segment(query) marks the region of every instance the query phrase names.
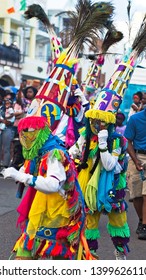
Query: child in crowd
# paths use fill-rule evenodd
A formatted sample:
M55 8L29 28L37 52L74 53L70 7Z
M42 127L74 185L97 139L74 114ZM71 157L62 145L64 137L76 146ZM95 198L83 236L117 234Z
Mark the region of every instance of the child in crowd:
M124 132L126 128L126 125L123 124L125 120L125 116L122 112L118 112L116 115L116 122L115 126L116 128L116 132L122 134L120 135L124 135Z
M5 109L6 107L5 116L6 120L10 121L10 122L14 123L15 119L13 105L12 100L8 99L6 99L5 102Z
M130 109L128 116L128 121L130 117L130 116L136 113L137 112L141 111L142 104L141 100L142 102L142 99L143 95L141 91L136 92L133 96L133 102Z

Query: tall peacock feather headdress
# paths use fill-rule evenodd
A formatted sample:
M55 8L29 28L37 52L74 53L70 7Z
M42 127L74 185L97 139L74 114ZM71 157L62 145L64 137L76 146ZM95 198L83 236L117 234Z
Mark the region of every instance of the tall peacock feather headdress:
M137 65L139 56L146 50L146 17L145 15L141 25L141 26L133 43L131 48L128 54L124 56L122 61L119 64L116 70L105 87L106 88L102 89L98 96L93 108L89 110L84 114L88 118L95 118L100 119L108 123L115 123L116 118L115 114L119 108L121 103L122 102L125 91L128 86L130 80L136 66Z
M76 5L75 10L76 11L70 12L72 16L70 19L71 27L74 21L74 26L73 30L72 41L66 49L62 51L59 57L56 61L53 69L46 80L41 87L38 92L35 99L32 103L28 112L28 116L34 115L47 117L51 129L53 132L56 128L61 118L61 116L65 111L70 94L71 84L77 69L78 60L78 56L80 49L84 43L91 42L91 38L98 36L99 32L103 32L107 25L107 23L111 18L113 14L114 9L113 5L109 2L105 3L105 2L92 3L90 0L78 0ZM45 24L47 24L48 28L51 28L49 24L45 20ZM26 12L28 18L30 18L30 13Z

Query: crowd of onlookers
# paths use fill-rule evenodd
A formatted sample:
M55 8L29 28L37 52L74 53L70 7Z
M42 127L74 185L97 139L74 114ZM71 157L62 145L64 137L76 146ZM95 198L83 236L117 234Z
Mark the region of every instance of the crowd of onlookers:
M18 90L16 94L9 90L5 90L4 88L0 87L0 169L10 166L12 159L14 155L13 154L15 149L15 144L17 147L18 151L15 151L20 156L21 145L18 146L18 135L17 128L19 120L25 116L30 105L38 90L33 86L28 86L23 83L22 83L19 90Z

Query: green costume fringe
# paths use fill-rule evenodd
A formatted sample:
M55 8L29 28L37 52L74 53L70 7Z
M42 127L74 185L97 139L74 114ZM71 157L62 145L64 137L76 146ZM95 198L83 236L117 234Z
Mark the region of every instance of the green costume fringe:
M123 247L119 246L116 246L116 249L121 252L125 252L124 251Z
M112 226L112 225L108 223L107 226L108 234L109 232L110 236L115 237L130 237L130 231L129 227L127 223L125 223L123 227L118 227Z
M86 134L87 134L85 125L84 127L78 130L80 135L84 137L85 138L86 138Z
M89 153L89 158L94 158L94 157L97 153L98 147L98 143L97 145L94 150L93 148Z
M89 239L94 240L100 238L100 233L98 229L86 229L85 231L85 235L86 239Z
M59 161L61 161L61 157L62 158L59 150L58 149L54 149L52 154L51 157L53 158L54 157Z
M49 137L50 133L50 130L48 126L47 125L44 129L40 130L36 139L34 142L34 143L31 149L29 150L27 150L27 149L23 147L23 155L24 159L31 160L35 158L37 155L38 157L38 152L42 147L46 141Z
M120 146L120 139L118 138L116 139L114 139L113 144L113 150L118 149Z
M126 188L126 173L121 173L119 176L119 182L116 188L116 190L118 190Z

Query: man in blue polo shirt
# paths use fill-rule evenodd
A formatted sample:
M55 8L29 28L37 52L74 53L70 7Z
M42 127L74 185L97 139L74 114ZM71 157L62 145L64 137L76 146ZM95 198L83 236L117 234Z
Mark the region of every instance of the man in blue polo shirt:
M145 109L131 116L127 124L126 129L124 135L128 140L128 147L127 151L129 154L131 158L129 162L130 178L131 183L130 186L130 198L133 199L133 203L137 214L139 218L138 229L137 227L136 233L138 234L138 238L141 239L146 240L146 107Z

